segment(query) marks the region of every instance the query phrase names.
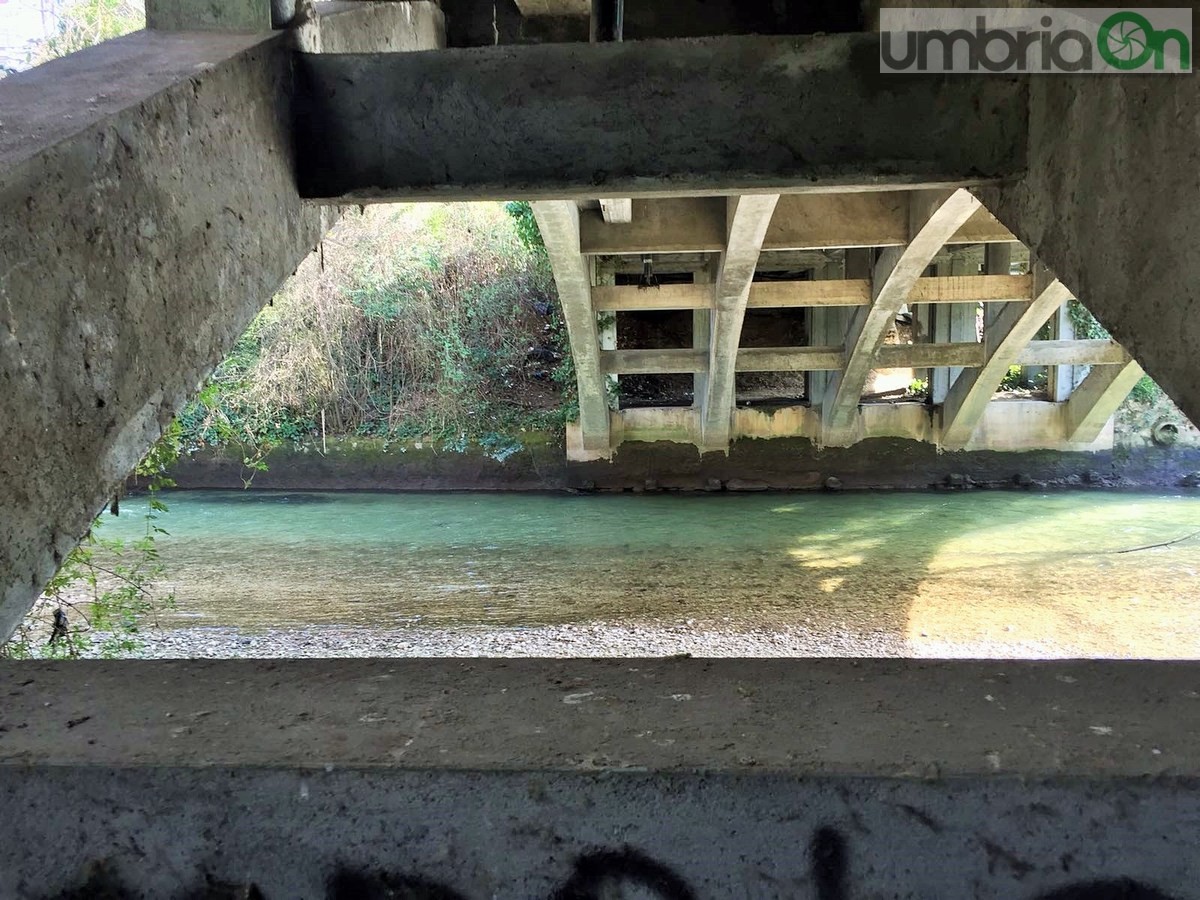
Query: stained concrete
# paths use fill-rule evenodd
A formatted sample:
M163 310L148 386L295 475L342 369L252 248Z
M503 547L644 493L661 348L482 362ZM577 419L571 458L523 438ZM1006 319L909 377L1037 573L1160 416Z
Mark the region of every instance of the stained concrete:
M1200 73L1169 77L1130 75L1032 79L1030 93L1029 173L1010 187L979 192L989 208L1037 254L1193 419L1200 417L1200 368L1195 363L1195 348L1200 341L1199 290L1196 274L1200 269L1200 142Z
M0 81L0 415L5 441L0 456L0 640L4 640L101 507L177 410L243 332L249 321L329 227L333 214L298 198L292 167L290 36L145 32L102 44ZM356 28L353 11L335 19L343 28Z
M251 473L255 490L380 490L385 491L466 490L538 491L568 489L645 490L647 484L663 490L709 490L716 484L750 485L779 490L821 490L826 477L837 477L847 489L923 489L945 485L949 475L963 475L988 485L1014 487L1013 477L1021 472L1038 482L1081 484L1089 472L1097 474L1104 484L1148 488L1174 488L1189 474L1200 470L1200 449L1190 440L1171 447L1156 447L1146 432L1143 446L1096 453L1045 451L964 451L940 453L934 445L916 440L873 438L847 448L820 448L805 438L743 439L732 442L730 455L700 452L691 444L623 442L610 461L568 463L562 443L539 438L500 462L478 447L459 454L436 443L409 444L350 439L329 441L323 453L319 445L279 446L270 453L266 472L249 473L237 449L201 451L185 456L170 471L182 489L241 490Z
M0 895L26 897L95 896L103 878L120 885L108 896L243 896L252 883L262 897L818 897L1008 898L1193 897L1200 875L1200 763L1191 748L1200 713L1196 664L634 660L614 661L379 661L9 664L0 666L0 803ZM1088 888L1096 879L1130 879L1126 893ZM91 863L91 893L65 893L84 884Z
M1020 173L1025 164L1025 84L1019 79L880 75L875 35L837 35L807 38L740 37L678 41L479 48L400 56L307 56L297 65L305 99L297 121L301 190L306 197L362 200L528 198L644 195L673 190L726 193L768 188L980 183Z

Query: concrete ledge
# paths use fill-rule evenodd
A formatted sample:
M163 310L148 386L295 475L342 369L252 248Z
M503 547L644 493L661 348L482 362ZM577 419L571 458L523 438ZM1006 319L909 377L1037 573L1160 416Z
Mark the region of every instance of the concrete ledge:
M1200 723L1200 664L862 661L834 660L648 660L644 661L478 660L136 662L12 663L0 665L0 765L381 767L413 769L778 771L814 775L927 776L1117 777L1200 776L1200 759L1192 746L1192 732Z
M0 896L41 897L807 897L1143 898L1195 897L1200 867L1193 850L1200 835L1200 761L1190 747L1200 716L1200 666L1189 663L925 663L886 661L416 661L8 664L0 667L0 804Z

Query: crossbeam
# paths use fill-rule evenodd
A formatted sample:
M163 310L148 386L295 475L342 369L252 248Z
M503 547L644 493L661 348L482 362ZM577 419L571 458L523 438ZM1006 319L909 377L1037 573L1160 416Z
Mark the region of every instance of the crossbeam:
M876 369L958 367L969 369L984 367L987 360L985 344L956 342L884 345L879 348L871 366ZM1010 363L1026 366L1085 365L1103 367L1120 367L1132 361L1127 351L1112 340L1031 341ZM845 364L845 348L838 346L739 348L737 355L736 371L741 372L841 371ZM707 351L683 348L679 349L633 349L602 351L600 355L601 371L607 374L658 374L703 373L708 371Z
M782 194L762 247L769 251L898 246L907 242L909 190L830 193L806 193ZM584 210L581 215L581 245L585 255L656 253L719 252L724 246L725 209L723 200L714 196L633 200L633 223L615 226L601 211ZM985 209L981 208L945 243L1009 243L1016 238Z
M302 103L296 121L298 180L304 197L359 201L655 196L684 193L733 195L762 191L982 184L1013 177L1025 169L1026 84L1017 78L897 77L878 73L878 37L869 33L788 37L723 37L684 41L498 46L420 54L299 55L296 68Z
M752 283L747 308L869 307L871 301L871 282L867 279L805 281L761 281ZM932 304L949 304L967 302L993 302L1029 298L1032 287L1031 276L959 276L918 278L908 302ZM712 288L706 285L678 284L649 289L633 286L604 286L593 289L593 302L597 311L674 310L711 308Z

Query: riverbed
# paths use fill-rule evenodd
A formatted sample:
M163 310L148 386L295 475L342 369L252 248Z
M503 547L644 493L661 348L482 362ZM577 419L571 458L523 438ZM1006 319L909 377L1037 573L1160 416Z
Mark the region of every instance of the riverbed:
M176 603L145 634L140 655L159 657L441 656L803 656L1200 658L1200 499L1189 496L1092 492L1029 492L659 495L282 493L194 491L169 493L159 546ZM102 526L105 536L134 538L144 529L145 500L130 499Z

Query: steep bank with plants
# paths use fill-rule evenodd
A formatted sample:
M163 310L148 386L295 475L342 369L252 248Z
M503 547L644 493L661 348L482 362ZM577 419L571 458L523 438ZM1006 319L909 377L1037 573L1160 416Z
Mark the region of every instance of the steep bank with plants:
M502 456L520 449L523 432L560 433L573 411L574 376L550 270L527 204L467 204L378 206L350 212L253 322L199 396L180 415L183 446L189 450L230 446L244 450L251 467L275 446L327 443L330 438L375 438L385 441L423 440L448 449L476 446Z

